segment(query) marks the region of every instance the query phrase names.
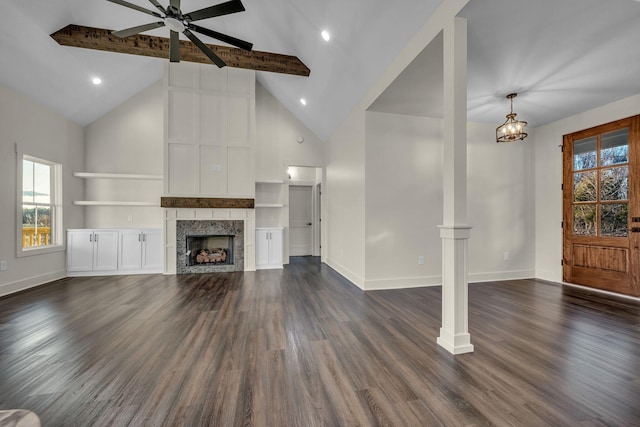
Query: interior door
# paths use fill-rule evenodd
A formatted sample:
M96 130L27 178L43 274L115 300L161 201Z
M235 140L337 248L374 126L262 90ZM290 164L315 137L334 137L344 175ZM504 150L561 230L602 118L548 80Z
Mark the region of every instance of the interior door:
M289 248L290 256L303 256L312 255L312 186L289 186L289 217L290 235Z
M640 116L636 116L564 136L563 154L563 207L564 225L563 260L563 281L635 296L640 295L639 277L640 233L640 186L638 173L639 157Z

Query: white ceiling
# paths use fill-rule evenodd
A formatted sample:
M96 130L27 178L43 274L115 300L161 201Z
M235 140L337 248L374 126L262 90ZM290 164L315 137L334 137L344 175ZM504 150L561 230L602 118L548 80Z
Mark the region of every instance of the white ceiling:
M536 127L640 92L640 3L632 0L472 0L460 14L469 20L469 120L496 123L502 122L509 106L503 95L515 91L519 92L514 108L520 118ZM247 12L201 21L203 26L253 42L254 49L298 56L312 70L309 78L258 72L258 81L320 138L326 139L364 95L382 72L438 6L441 0L243 0ZM3 4L3 24L0 28L0 82L20 92L83 125L90 123L144 88L160 79L163 73L164 60L59 46L47 35L69 24L120 29L153 21L150 16L101 0L5 0ZM441 116L442 95L441 44L439 40L431 44L373 105L372 109L405 114ZM190 11L222 2L218 0L182 0L182 10ZM327 44L320 38L320 30L327 28L333 39ZM95 74L105 81L101 87L92 86L90 80ZM148 0L128 0L133 3L153 9ZM149 33L167 37L165 28ZM298 102L302 96L309 102L305 108ZM202 36L205 43L217 42Z
M640 0L471 0L459 15L468 19L468 116L471 121L494 123L498 125L504 121L509 109L509 102L504 96L515 91L520 95L514 100L514 109L519 119L528 121L530 126L540 126L618 100L640 93ZM428 46L369 108L374 111L432 117L442 117L442 36Z

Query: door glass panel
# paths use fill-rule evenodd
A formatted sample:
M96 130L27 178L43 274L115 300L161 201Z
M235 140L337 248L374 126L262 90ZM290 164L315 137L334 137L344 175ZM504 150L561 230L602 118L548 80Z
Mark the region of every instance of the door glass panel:
M595 168L597 165L596 155L597 151L597 138L596 136L579 140L574 142L574 171Z
M574 214L573 227L574 235L595 236L596 234L596 204L585 204L583 205L574 206Z
M605 201L614 200L624 200L628 199L628 166L614 168L601 170L600 193L600 199Z
M596 171L587 171L589 172L574 173L574 202L596 201L597 199L596 181L597 173Z
M603 134L601 137L601 166L607 166L624 163L628 163L628 142L629 132L627 128Z
M601 229L601 236L620 237L628 237L628 207L626 203L622 203L620 204L601 204L601 211L600 219Z

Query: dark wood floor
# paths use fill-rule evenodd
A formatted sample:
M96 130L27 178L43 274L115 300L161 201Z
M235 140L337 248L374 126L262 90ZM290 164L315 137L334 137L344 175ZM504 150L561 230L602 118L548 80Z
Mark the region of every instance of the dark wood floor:
M470 285L470 330L476 352L454 357L435 344L440 324L440 287L363 293L313 258L297 258L283 270L208 275L142 276L67 279L0 300L0 409L25 408L37 412L46 426L321 426L379 425L410 426L439 426L488 425L563 426L640 425L640 304L531 280Z

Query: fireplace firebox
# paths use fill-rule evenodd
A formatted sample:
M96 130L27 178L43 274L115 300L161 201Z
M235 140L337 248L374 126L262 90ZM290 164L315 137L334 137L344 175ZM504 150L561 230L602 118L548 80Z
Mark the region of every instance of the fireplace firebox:
M186 242L186 266L201 265L234 265L234 235L188 235Z

